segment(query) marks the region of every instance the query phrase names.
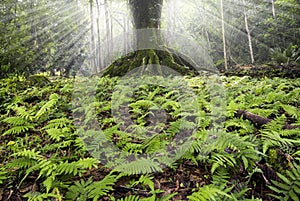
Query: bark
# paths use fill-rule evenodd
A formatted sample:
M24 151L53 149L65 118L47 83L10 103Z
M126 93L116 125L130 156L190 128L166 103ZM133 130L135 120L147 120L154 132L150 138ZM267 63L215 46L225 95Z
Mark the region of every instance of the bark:
M106 40L108 41L107 43L107 47L105 47L107 52L107 58L111 58L110 57L112 53L111 46L111 29L110 22L111 24L110 20L109 9L107 0L104 0L105 7L105 11L106 27Z
M97 24L97 50L98 50L97 53L98 53L97 56L97 63L100 68L100 70L103 65L102 59L101 52L102 52L101 49L101 39L100 24L100 5L98 0L96 0L97 12L97 20L96 18Z
M223 0L221 0L221 15L222 31L222 35L223 47L224 63L225 71L229 70L228 69L227 55L226 46L225 28L224 13Z
M90 29L91 35L91 48L90 46L91 50L91 66L94 70L95 73L97 73L97 68L95 60L95 44L94 27L94 19L93 6L93 2L94 1L90 0L90 15L91 25Z
M132 14L133 18L134 25L136 29L155 28L160 28L161 19L161 15L163 0L146 0L148 1L142 0L129 0L130 9Z
M270 1L272 2L272 12L273 18L276 18L275 5L275 0Z
M248 22L246 7L246 3L245 0L242 0L243 2L244 19L245 23L245 28L247 33L248 39L249 49L251 60L252 65L255 62L254 57L252 45L251 33L249 29Z
M161 22L161 18L162 6L163 0L129 0L128 2L133 18L133 23L136 30L136 42L137 46L136 49L137 51L117 60L110 65L102 74L104 75L117 76L123 76L128 72L138 67L143 67L140 73L146 73L148 69L156 71L155 74L159 74L164 76L165 72L161 69L161 65L167 66L172 69L181 74L197 74L194 68L189 69L182 66L185 64L180 64L176 63L174 59L174 55L166 48L165 50L161 50L162 43L162 39L161 34L159 30ZM148 65L153 65L151 68L147 68L150 66Z

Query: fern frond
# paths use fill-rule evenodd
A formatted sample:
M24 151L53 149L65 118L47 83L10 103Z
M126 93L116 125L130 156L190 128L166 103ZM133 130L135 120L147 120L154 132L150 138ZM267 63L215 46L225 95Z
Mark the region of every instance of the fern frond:
M55 170L56 173L57 171L57 174L62 175L72 175L74 176L79 174L79 176L81 172L80 171L80 167L78 167L76 162L68 163L70 162L66 161L64 162L60 162L62 163L58 164Z
M236 163L236 161L233 155L229 154L225 152L223 153L213 153L212 158L212 166L211 171L213 174L215 170L219 167L221 167L221 166L226 168L227 166L228 165L232 167L234 167Z
M7 175L8 173L4 168L0 167L0 185L4 183L4 181L8 179L10 177Z
M129 163L119 165L114 169L117 171L121 172L125 174L131 175L138 174L146 174L156 172L161 172L162 170L158 163L150 159L140 158L142 159L139 159Z
M281 181L280 182L272 180L272 186L268 186L270 189L274 191L277 195L273 194L269 194L273 197L277 198L281 200L288 200L299 201L300 193L300 166L295 164L292 170L286 170L285 175L278 173L277 174Z
M34 111L30 111L30 110L28 111L24 108L26 107L16 107L13 109L15 109L17 114L24 119L31 121L33 121L34 117Z
M261 137L263 145L263 153L267 153L265 152L271 147L276 147L274 146L282 147L286 147L293 146L293 144L299 144L298 140L296 140L288 138L281 137L279 132L275 131L261 131Z
M300 116L299 108L296 107L291 105L283 104L281 106L283 110L284 110L290 115L294 118L299 118Z
M35 118L38 119L45 114L46 114L46 112L51 110L57 103L59 99L59 95L55 93L53 94L51 94L49 98L49 101L44 104L37 113L36 112Z
M99 160L98 160L94 158L83 158L85 159L80 159L80 160L76 162L78 167L80 167L82 169L88 169L97 168L99 163Z
M49 121L47 124L48 125L46 125L42 128L46 130L48 129L57 128L55 129L62 128L67 126L72 122L69 119L65 118L57 118L59 119L54 119Z
M17 158L10 161L6 164L6 168L10 169L11 168L17 168L26 169L31 167L35 165L36 165L37 161L33 159L26 157L20 157L22 158Z
M206 185L202 187L198 190L199 191L193 193L192 195L188 196L189 200L194 201L203 201L216 200L222 198L220 197L227 198L225 197L230 198L231 196L226 193L222 190L221 190L213 185Z
M88 193L87 188L93 183L92 178L90 178L86 181L85 182L82 178L80 181L75 181L73 185L69 187L69 189L65 196L65 197L67 201L80 200L87 200L88 198Z
M234 118L232 119L226 120L225 124L225 128L228 129L230 127L239 128L239 132L240 134L253 133L254 129L253 123L252 125L249 121L246 121L240 118Z
M32 159L39 160L43 158L40 154L40 151L35 151L35 149L30 150L24 149L23 151L19 151L19 152L13 154L13 156L22 157L27 157Z
M110 175L105 176L105 178L100 181L96 182L93 183L86 188L88 191L88 197L93 199L93 201L96 201L103 196L105 196L109 191L113 190L113 187L112 187L117 181L117 176L109 174Z
M30 130L30 129L34 129L34 126L31 124L27 124L29 125L25 125L15 126L11 128L3 133L4 137L6 135L14 134L13 135L15 134L18 135L22 133L24 133Z
M15 126L28 125L30 122L27 120L21 117L17 116L12 116L14 117L9 117L2 120L4 122L13 126Z
M116 200L119 201L139 201L140 200L139 196L134 195L130 195L128 196L127 196L123 198Z
M148 108L156 106L156 105L153 101L147 100L139 100L135 102L128 105L132 108L139 108L148 109Z
M141 175L139 179L139 180L136 181L132 183L131 184L130 186L132 187L137 185L140 184L144 186L150 186L148 187L152 190L150 191L154 191L155 190L154 187L153 177L152 177L148 175Z
M63 129L53 128L49 128L51 129L47 129L46 131L48 135L49 135L51 139L56 140L54 141L59 142L63 137L64 139L65 135L62 130Z
M51 193L46 193L34 192L30 192L28 193L27 193L22 197L27 198L28 198L28 201L40 201L49 200L51 198L57 198L59 197L55 194Z

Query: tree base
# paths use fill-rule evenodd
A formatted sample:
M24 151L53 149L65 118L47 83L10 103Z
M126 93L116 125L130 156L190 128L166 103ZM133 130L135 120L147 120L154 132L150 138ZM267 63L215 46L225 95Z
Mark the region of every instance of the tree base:
M195 68L186 61L180 57L167 51L159 50L148 49L146 50L139 50L135 52L129 54L116 60L106 69L101 73L105 76L108 75L111 77L119 76L123 76L127 73L138 67L150 65L155 65L157 73L163 75L163 70L162 72L161 66L165 66L173 70L182 75L197 75L198 73Z

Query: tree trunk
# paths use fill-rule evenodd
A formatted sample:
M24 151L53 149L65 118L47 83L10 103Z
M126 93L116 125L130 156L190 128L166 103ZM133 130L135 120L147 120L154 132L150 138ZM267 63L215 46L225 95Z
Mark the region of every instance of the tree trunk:
M249 29L248 22L246 7L246 3L245 0L241 0L243 1L243 10L244 14L245 28L247 33L248 39L249 49L251 60L251 64L253 64L255 62L254 57L254 55L252 45L251 33Z
M275 0L271 0L272 6L272 12L273 18L276 18L275 5Z
M100 5L98 0L96 0L97 14L97 20L96 18L97 24L97 62L98 66L100 69L101 71L101 69L103 65L102 66L101 50L101 40L100 23Z
M161 23L161 16L163 0L128 0L129 7L133 18L133 24L136 30L136 43L137 47L135 52L117 60L106 69L103 73L103 75L118 76L123 76L128 72L138 67L144 66L144 68L141 72L145 72L149 69L154 70L156 74L165 75L160 65L166 66L182 74L186 74L196 72L194 69L191 70L182 66L183 64L179 64L175 62L174 57L167 49L161 50L162 42L161 34L159 30ZM148 68L149 65L153 65L152 68Z
M111 48L111 42L110 44L111 38L111 29L110 22L109 9L107 0L104 0L105 12L105 16L106 32L106 41L108 41L106 45L107 45L107 46L105 51L107 52L107 58L111 58L110 57L112 53Z
M136 29L155 28L160 28L162 6L163 0L146 0L148 1L142 0L129 0L130 9L132 13L134 25Z
M228 69L227 55L226 44L225 29L224 13L223 0L221 0L221 15L222 31L222 35L223 47L224 63L225 71L229 70Z
M95 73L97 73L97 68L95 60L95 44L94 27L94 21L93 4L93 0L90 0L90 12L91 28L91 47L90 45L91 51L90 50L91 58L91 66Z

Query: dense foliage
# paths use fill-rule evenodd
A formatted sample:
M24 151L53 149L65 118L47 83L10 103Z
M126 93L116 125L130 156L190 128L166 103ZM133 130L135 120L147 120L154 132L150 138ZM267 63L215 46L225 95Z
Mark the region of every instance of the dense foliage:
M207 77L185 78L185 82L197 97L199 109L197 119L198 120L177 124L190 114L182 113L182 106L171 100L181 95L177 89L152 85L140 85L128 101L131 117L135 124L134 128L124 128L121 120L117 121L113 118L111 101L114 94L122 83L118 78L98 78L98 88L95 102L89 103L96 113L98 122L105 135L106 140L113 142L118 149L130 154L155 153L162 150L179 131L186 131L192 128L198 129L191 136L193 140L190 147L173 163L164 168L158 165L156 160L141 159L130 163L121 163L115 167L108 163L103 166L97 158L92 157L84 142L86 138L80 137L75 125L76 120L72 115L72 107L73 79L56 79L46 82L31 82L21 77L12 77L1 80L0 154L0 195L1 199L24 200L97 200L101 199L118 200L200 200L298 200L300 193L299 177L300 173L299 163L300 157L299 141L300 125L300 79L233 77L222 77L227 98L226 119L223 126L224 130L210 130L211 126L218 123L209 118L214 105L208 89ZM163 124L147 122L152 115L160 115L154 111L158 107L163 108L167 115ZM239 116L239 110L270 120L264 123L248 118L246 114ZM150 137L144 135L143 129L160 130ZM90 110L85 110L85 125L89 125ZM211 142L206 139L212 131L218 137ZM105 147L100 141L95 141L101 147ZM205 146L205 142L210 142L209 146Z

